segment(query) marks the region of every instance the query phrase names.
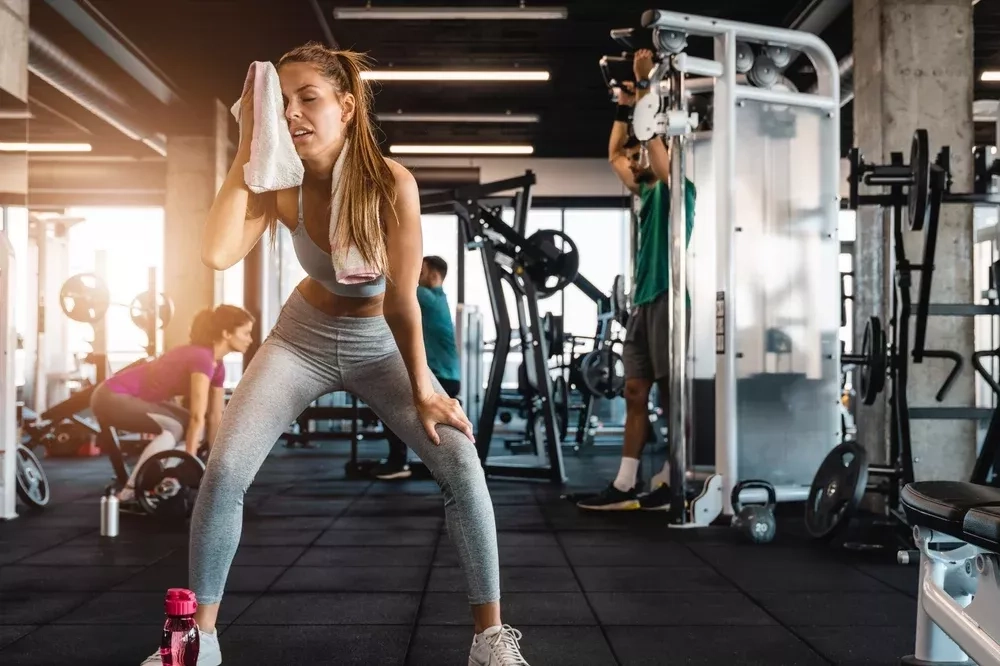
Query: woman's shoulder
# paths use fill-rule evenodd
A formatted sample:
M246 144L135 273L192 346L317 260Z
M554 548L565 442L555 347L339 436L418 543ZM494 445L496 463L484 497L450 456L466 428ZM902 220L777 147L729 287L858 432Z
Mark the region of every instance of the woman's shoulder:
M199 365L203 365L207 362L214 366L214 352L212 348L202 345L191 344L189 343L176 346L170 349L157 359L160 364L169 365L176 363L194 363Z
M385 161L390 171L394 178L397 187L406 185L412 182L415 184L415 178L409 169L397 161L391 158L385 157Z

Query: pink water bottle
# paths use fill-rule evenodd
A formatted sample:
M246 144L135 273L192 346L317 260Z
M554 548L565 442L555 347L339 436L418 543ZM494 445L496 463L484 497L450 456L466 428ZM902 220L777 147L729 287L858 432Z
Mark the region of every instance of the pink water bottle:
M180 588L173 588L168 590L165 601L165 607L167 618L164 626L160 650L160 655L163 666L197 666L200 644L200 636L194 617L197 607L196 596L192 591Z

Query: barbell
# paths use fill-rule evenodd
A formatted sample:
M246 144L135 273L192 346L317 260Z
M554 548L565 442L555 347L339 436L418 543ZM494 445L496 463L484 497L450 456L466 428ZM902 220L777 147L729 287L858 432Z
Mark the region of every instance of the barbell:
M60 288L60 306L65 315L71 319L82 323L93 324L103 319L112 304L108 287L100 276L92 273L82 273L71 276ZM165 293L154 294L147 291L139 293L128 305L131 321L144 331L153 328L163 329L168 325L174 314L174 305L172 299Z

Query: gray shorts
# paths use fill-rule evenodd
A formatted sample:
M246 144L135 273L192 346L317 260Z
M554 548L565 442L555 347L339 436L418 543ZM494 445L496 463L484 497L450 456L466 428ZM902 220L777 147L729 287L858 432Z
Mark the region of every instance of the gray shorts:
M651 303L637 306L631 312L627 323L625 341L623 347L625 379L644 379L655 381L668 378L670 370L669 345L670 319L669 293L664 292ZM687 311L687 329L690 334L691 307Z

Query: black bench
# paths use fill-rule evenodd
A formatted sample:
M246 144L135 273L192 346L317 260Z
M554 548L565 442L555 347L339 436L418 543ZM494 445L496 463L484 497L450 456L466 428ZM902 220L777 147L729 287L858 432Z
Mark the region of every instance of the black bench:
M1000 552L1000 489L964 482L938 481L926 481L907 484L901 492L901 503L910 524L935 530L963 542L972 544L991 551Z
M966 482L929 481L906 484L901 493L900 502L908 521L914 528L914 539L921 555L916 627L915 653L902 659L900 664L924 666L966 664L970 658L981 666L1000 666L1000 596L1000 580L997 555L1000 551L1000 489Z

